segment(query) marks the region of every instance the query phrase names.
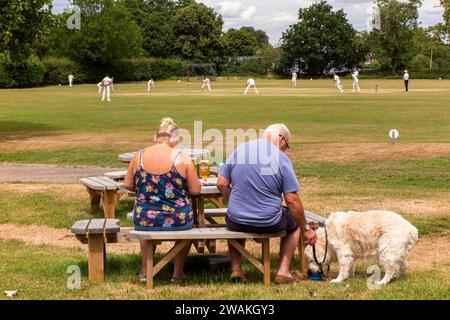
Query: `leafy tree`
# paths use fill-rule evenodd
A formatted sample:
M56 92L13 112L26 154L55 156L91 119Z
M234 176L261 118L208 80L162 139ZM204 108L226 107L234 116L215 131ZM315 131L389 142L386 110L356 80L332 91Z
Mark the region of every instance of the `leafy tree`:
M142 51L142 39L139 28L133 20L130 13L126 7L123 0L77 0L73 2L81 8L81 30L70 30L65 27L65 23L67 18L67 14L60 15L59 20L60 25L53 30L52 41L56 46L51 50L59 56L65 56L81 63L86 66L91 66L106 67L123 58L127 58L140 55Z
M147 56L156 57L162 57L166 58L172 55L174 38L173 31L173 27L175 22L174 18L178 10L194 3L194 0L127 0L126 5L132 14L134 20L141 29L143 40L143 48Z
M419 66L423 69L427 68L434 69L446 69L448 64L443 61L450 61L450 53L447 47L444 28L442 24L439 24L428 28L417 28L414 33L413 40L414 53L415 55L412 61L412 66Z
M301 72L311 75L323 75L329 72L333 69L339 70L345 70L359 65L366 59L366 50L363 45L362 41L358 41L357 32L348 21L343 10L333 11L332 6L325 1L321 1L312 5L308 8L299 10L299 22L293 25L283 34L281 47L283 51L281 61L286 71L296 65Z
M444 9L444 11L443 16L445 25L443 25L445 31L447 35L448 43L448 47L450 51L450 48L450 5L450 1L446 0L440 0L441 4L441 5Z
M380 11L380 20L381 24L380 28L372 31L379 43L381 49L381 53L387 57L390 61L390 67L393 73L405 67L411 59L411 54L413 47L413 36L415 31L418 26L418 9L421 4L421 0L407 0L403 1L393 0L378 0L378 4Z
M175 39L174 46L174 54L180 57L195 62L218 62L223 55L222 34L223 21L221 16L216 14L213 9L201 4L196 3L181 9L177 13L175 17L174 34Z
M33 42L42 38L49 32L52 20L51 9L52 0L31 0L27 1L17 0L0 0L0 52L10 57L11 60L18 62L24 62L31 55Z
M269 44L269 37L264 30L256 30L252 27L246 26L243 27L241 27L240 30L245 30L249 32L254 36L258 43L258 47L263 48L264 46Z
M230 57L247 56L251 56L255 55L258 47L258 43L256 39L253 34L248 31L244 29L235 29L231 28L225 33L223 37L223 42L225 49L225 55Z

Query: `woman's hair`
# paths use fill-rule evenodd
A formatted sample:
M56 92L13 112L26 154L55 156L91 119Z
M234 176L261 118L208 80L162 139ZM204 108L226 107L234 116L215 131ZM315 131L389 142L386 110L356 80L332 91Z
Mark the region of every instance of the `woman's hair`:
M155 137L157 141L162 138L176 139L178 135L177 133L178 127L177 125L172 118L163 118L161 121L160 125L156 132Z

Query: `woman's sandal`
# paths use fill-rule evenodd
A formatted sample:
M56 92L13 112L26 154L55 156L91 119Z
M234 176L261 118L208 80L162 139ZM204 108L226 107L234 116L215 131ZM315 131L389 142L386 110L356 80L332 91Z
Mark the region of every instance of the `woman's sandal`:
M249 281L248 277L241 271L239 271L235 270L237 271L232 271L230 275L230 281L237 283L240 282L244 283L248 283Z

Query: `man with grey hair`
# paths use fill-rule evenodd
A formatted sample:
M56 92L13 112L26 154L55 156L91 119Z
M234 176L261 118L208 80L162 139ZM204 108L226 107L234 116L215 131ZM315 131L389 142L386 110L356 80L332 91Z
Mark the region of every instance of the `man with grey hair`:
M293 282L297 280L289 271L290 263L299 242L302 229L308 244L314 245L317 238L314 230L310 229L307 224L302 203L298 194L300 186L290 161L284 152L289 148L290 132L285 124L275 124L269 126L266 130L263 138L240 145L230 157L220 173L217 185L222 195L228 202L226 221L228 228L233 231L266 234L285 232L286 236L281 239L279 264L275 279L276 284ZM230 280L235 281L248 281L241 268L241 254L234 247L229 246L231 258L231 271ZM282 207L283 195L287 207ZM245 246L245 241L241 241L241 245Z

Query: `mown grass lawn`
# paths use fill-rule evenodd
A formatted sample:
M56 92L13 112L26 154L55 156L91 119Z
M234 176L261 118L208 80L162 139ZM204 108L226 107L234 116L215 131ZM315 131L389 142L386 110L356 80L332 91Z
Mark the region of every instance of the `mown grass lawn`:
M121 167L116 157L120 153L137 150L151 143L153 131L162 117L171 116L184 128L192 129L194 121L203 121L203 129L261 129L274 122L284 122L290 127L293 136L289 153L302 185L302 197L306 209L325 215L334 210L351 210L384 209L397 211L419 228L422 239L448 239L450 227L450 204L448 198L450 184L450 81L413 80L411 93L403 93L401 80L361 80L362 94L350 94L350 81L343 81L347 92L342 95L335 91L332 80L300 80L298 89L289 88L290 82L278 80L257 80L261 96L242 96L245 80L221 80L213 84L213 94L199 93L200 84L171 81L157 82L157 93L148 96L145 83L117 84L112 104L101 103L95 85L0 91L0 162ZM366 266L360 266L356 277L342 285L332 285L326 282L303 282L292 285L263 288L260 277L248 264L244 267L254 280L248 286L231 284L227 280L228 274L196 275L183 287L169 285L167 269L157 276L155 291L148 291L133 279L140 263L137 254L110 255L106 283L98 284L88 282L85 250L54 245L36 245L12 239L3 239L0 233L0 291L19 289L19 299L98 299L107 298L144 299L431 299L449 299L450 288L449 277L450 261L442 261L423 270L415 270L381 290L369 290L366 285ZM90 218L88 197L83 187L69 184L25 184L8 182L0 184L0 224L21 226L42 225L66 230L77 220ZM82 272L82 289L73 291L66 289L68 265L79 265ZM132 208L132 199L121 202L117 212L123 226L130 225L125 216ZM395 145L391 144L387 134L392 127L400 130L400 139ZM273 271L276 264L275 252L272 257ZM377 83L379 88L378 94L374 89Z

